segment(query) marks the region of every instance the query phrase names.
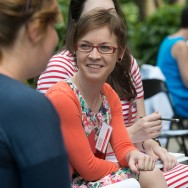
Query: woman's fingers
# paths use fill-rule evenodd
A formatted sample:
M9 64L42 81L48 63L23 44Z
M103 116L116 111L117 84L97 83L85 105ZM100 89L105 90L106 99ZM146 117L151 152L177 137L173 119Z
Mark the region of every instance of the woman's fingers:
M138 165L138 169L141 171L150 171L154 169L155 165L155 160L151 157L146 155L141 159L139 160Z

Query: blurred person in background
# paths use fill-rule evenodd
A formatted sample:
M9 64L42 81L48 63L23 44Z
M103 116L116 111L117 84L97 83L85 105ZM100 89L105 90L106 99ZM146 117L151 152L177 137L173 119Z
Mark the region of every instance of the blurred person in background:
M184 118L188 118L188 63L188 48L187 44L188 36L188 7L185 7L182 11L180 24L180 28L177 32L166 37L165 38L162 42L159 49L157 60L157 66L160 68L166 79L166 83L170 94L171 96L174 109L176 115L180 115L179 116Z

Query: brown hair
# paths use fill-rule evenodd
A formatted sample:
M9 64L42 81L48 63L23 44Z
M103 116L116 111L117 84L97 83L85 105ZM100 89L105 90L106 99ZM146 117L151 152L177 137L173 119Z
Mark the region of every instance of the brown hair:
M55 21L59 19L60 19L60 13L57 4L56 0L3 0L1 1L0 2L0 48L3 47L9 47L14 44L14 42L17 36L19 30L24 24L27 25L27 23L31 21L35 21L35 27L38 28L39 32L39 39L43 37L44 34L45 36L45 30L51 20Z
M118 94L121 99L131 100L131 99L136 97L136 93L135 89L133 85L133 80L132 80L130 75L131 59L131 54L127 46L127 33L126 24L124 23L124 19L112 11L104 9L99 8L90 11L81 17L77 24L76 24L73 36L73 40L69 42L69 49L71 53L74 53L74 46L80 38L86 34L89 31L96 28L104 26L108 26L112 33L116 34L118 46L126 49L124 56L121 62L117 62L115 67L113 71L109 76L107 80L107 81Z

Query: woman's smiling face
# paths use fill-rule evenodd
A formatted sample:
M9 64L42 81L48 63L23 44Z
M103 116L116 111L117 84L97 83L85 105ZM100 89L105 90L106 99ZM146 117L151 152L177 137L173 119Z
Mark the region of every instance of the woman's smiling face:
M103 54L98 51L97 48L92 48L94 49L90 52L81 52L77 50L76 49L77 64L80 73L88 80L102 81L106 81L106 80L108 76L113 70L120 54L118 54L119 49L116 49L114 53L108 54ZM102 27L94 29L91 30L87 33L81 38L78 40L77 44L96 46L114 46L112 47L118 48L117 43L117 37L112 33L111 32L107 26Z

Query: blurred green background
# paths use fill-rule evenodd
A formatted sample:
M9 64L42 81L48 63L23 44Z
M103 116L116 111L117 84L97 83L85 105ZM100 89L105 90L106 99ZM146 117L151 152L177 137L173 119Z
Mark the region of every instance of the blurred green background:
M128 29L128 43L134 57L136 58L139 65L146 64L151 64L155 65L158 49L161 42L165 36L174 32L179 29L179 24L180 16L182 8L188 4L188 0L119 0L123 11L127 21ZM57 46L56 51L62 48L65 35L66 26L67 22L68 8L70 0L58 0L59 5L61 12L63 16L63 22L57 25L56 28L59 38L59 42ZM34 79L28 81L31 86L35 87L35 83Z

